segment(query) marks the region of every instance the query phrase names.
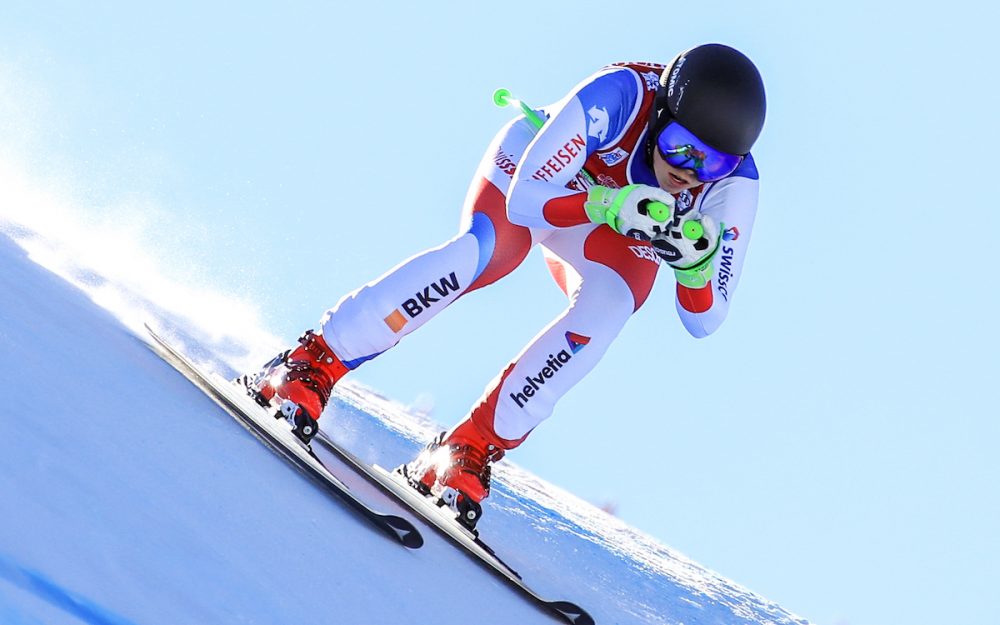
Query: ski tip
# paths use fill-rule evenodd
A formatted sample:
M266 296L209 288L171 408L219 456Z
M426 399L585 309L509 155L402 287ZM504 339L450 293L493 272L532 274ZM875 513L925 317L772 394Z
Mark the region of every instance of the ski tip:
M423 546L424 540L421 534L415 530L406 535L402 540L402 544L406 547L412 549L417 549Z
M418 530L408 521L399 517L386 517L386 524L394 533L396 538L406 547L412 549L416 549L422 547L424 543L424 539Z
M594 619L584 610L577 605L566 601L550 601L547 605L554 610L558 612L573 625L595 625Z

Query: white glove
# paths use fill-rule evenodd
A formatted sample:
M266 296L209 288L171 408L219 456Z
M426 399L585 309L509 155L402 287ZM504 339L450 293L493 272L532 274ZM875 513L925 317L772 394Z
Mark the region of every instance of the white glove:
M590 188L584 207L591 221L595 223L607 224L618 233L634 238L647 241L668 231L675 212L675 202L673 196L660 188L639 184L632 184L619 189L615 189L598 185Z

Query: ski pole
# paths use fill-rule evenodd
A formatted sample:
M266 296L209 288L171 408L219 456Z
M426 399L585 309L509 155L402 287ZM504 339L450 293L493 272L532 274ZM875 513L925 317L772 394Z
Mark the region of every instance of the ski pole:
M494 91L493 96L493 101L496 106L503 108L513 104L517 105L531 124L532 124L536 131L541 129L545 121L538 113L523 101L513 96L510 90L503 88L499 88ZM588 182L592 185L596 185L597 183L594 177L585 168L581 168L580 172L585 176Z
M528 120L534 127L536 131L541 129L545 122L534 109L518 98L514 97L510 90L505 88L497 88L493 94L493 101L496 106L503 108L513 104L517 105ZM666 222L671 216L670 206L658 201L649 201L645 207L651 217L661 223ZM691 222L685 224L684 236L696 239L701 237L701 222ZM595 178L585 169L581 167L581 172L593 186L597 184ZM695 233L692 228L697 228L697 236L692 237Z
M541 129L545 122L531 107L519 99L515 98L509 90L505 88L498 88L493 94L493 98L494 104L501 108L507 107L512 104L516 104L536 130Z

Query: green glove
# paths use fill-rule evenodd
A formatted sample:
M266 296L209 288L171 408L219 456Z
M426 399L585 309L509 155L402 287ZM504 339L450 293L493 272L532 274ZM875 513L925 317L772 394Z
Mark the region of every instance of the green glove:
M713 253L697 265L693 267L685 269L680 269L674 268L675 277L678 283L686 287L693 289L700 289L706 286L712 278L714 274Z
M591 222L608 225L618 233L642 240L648 240L667 231L674 211L674 197L660 188L639 184L632 184L619 189L615 189L599 185L591 187L588 192L588 197L584 204L584 208Z

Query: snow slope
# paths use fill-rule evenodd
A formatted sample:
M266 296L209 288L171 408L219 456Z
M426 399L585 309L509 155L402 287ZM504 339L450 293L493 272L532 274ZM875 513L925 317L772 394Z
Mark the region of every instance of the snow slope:
M557 623L417 521L427 544L413 552L391 542L275 456L156 355L130 321L94 303L108 279L64 263L58 276L28 258L36 235L8 225L0 236L0 372L9 390L0 419L0 623L11 625L77 623L124 624L232 624ZM481 528L484 538L544 595L576 601L602 624L805 624L776 605L703 568L603 512L504 461ZM391 467L410 458L436 427L367 389L346 384L325 412L322 427L366 460ZM151 301L143 301L142 313L203 361L228 374L246 348L212 336ZM413 519L412 515L348 472L345 480L378 507Z

